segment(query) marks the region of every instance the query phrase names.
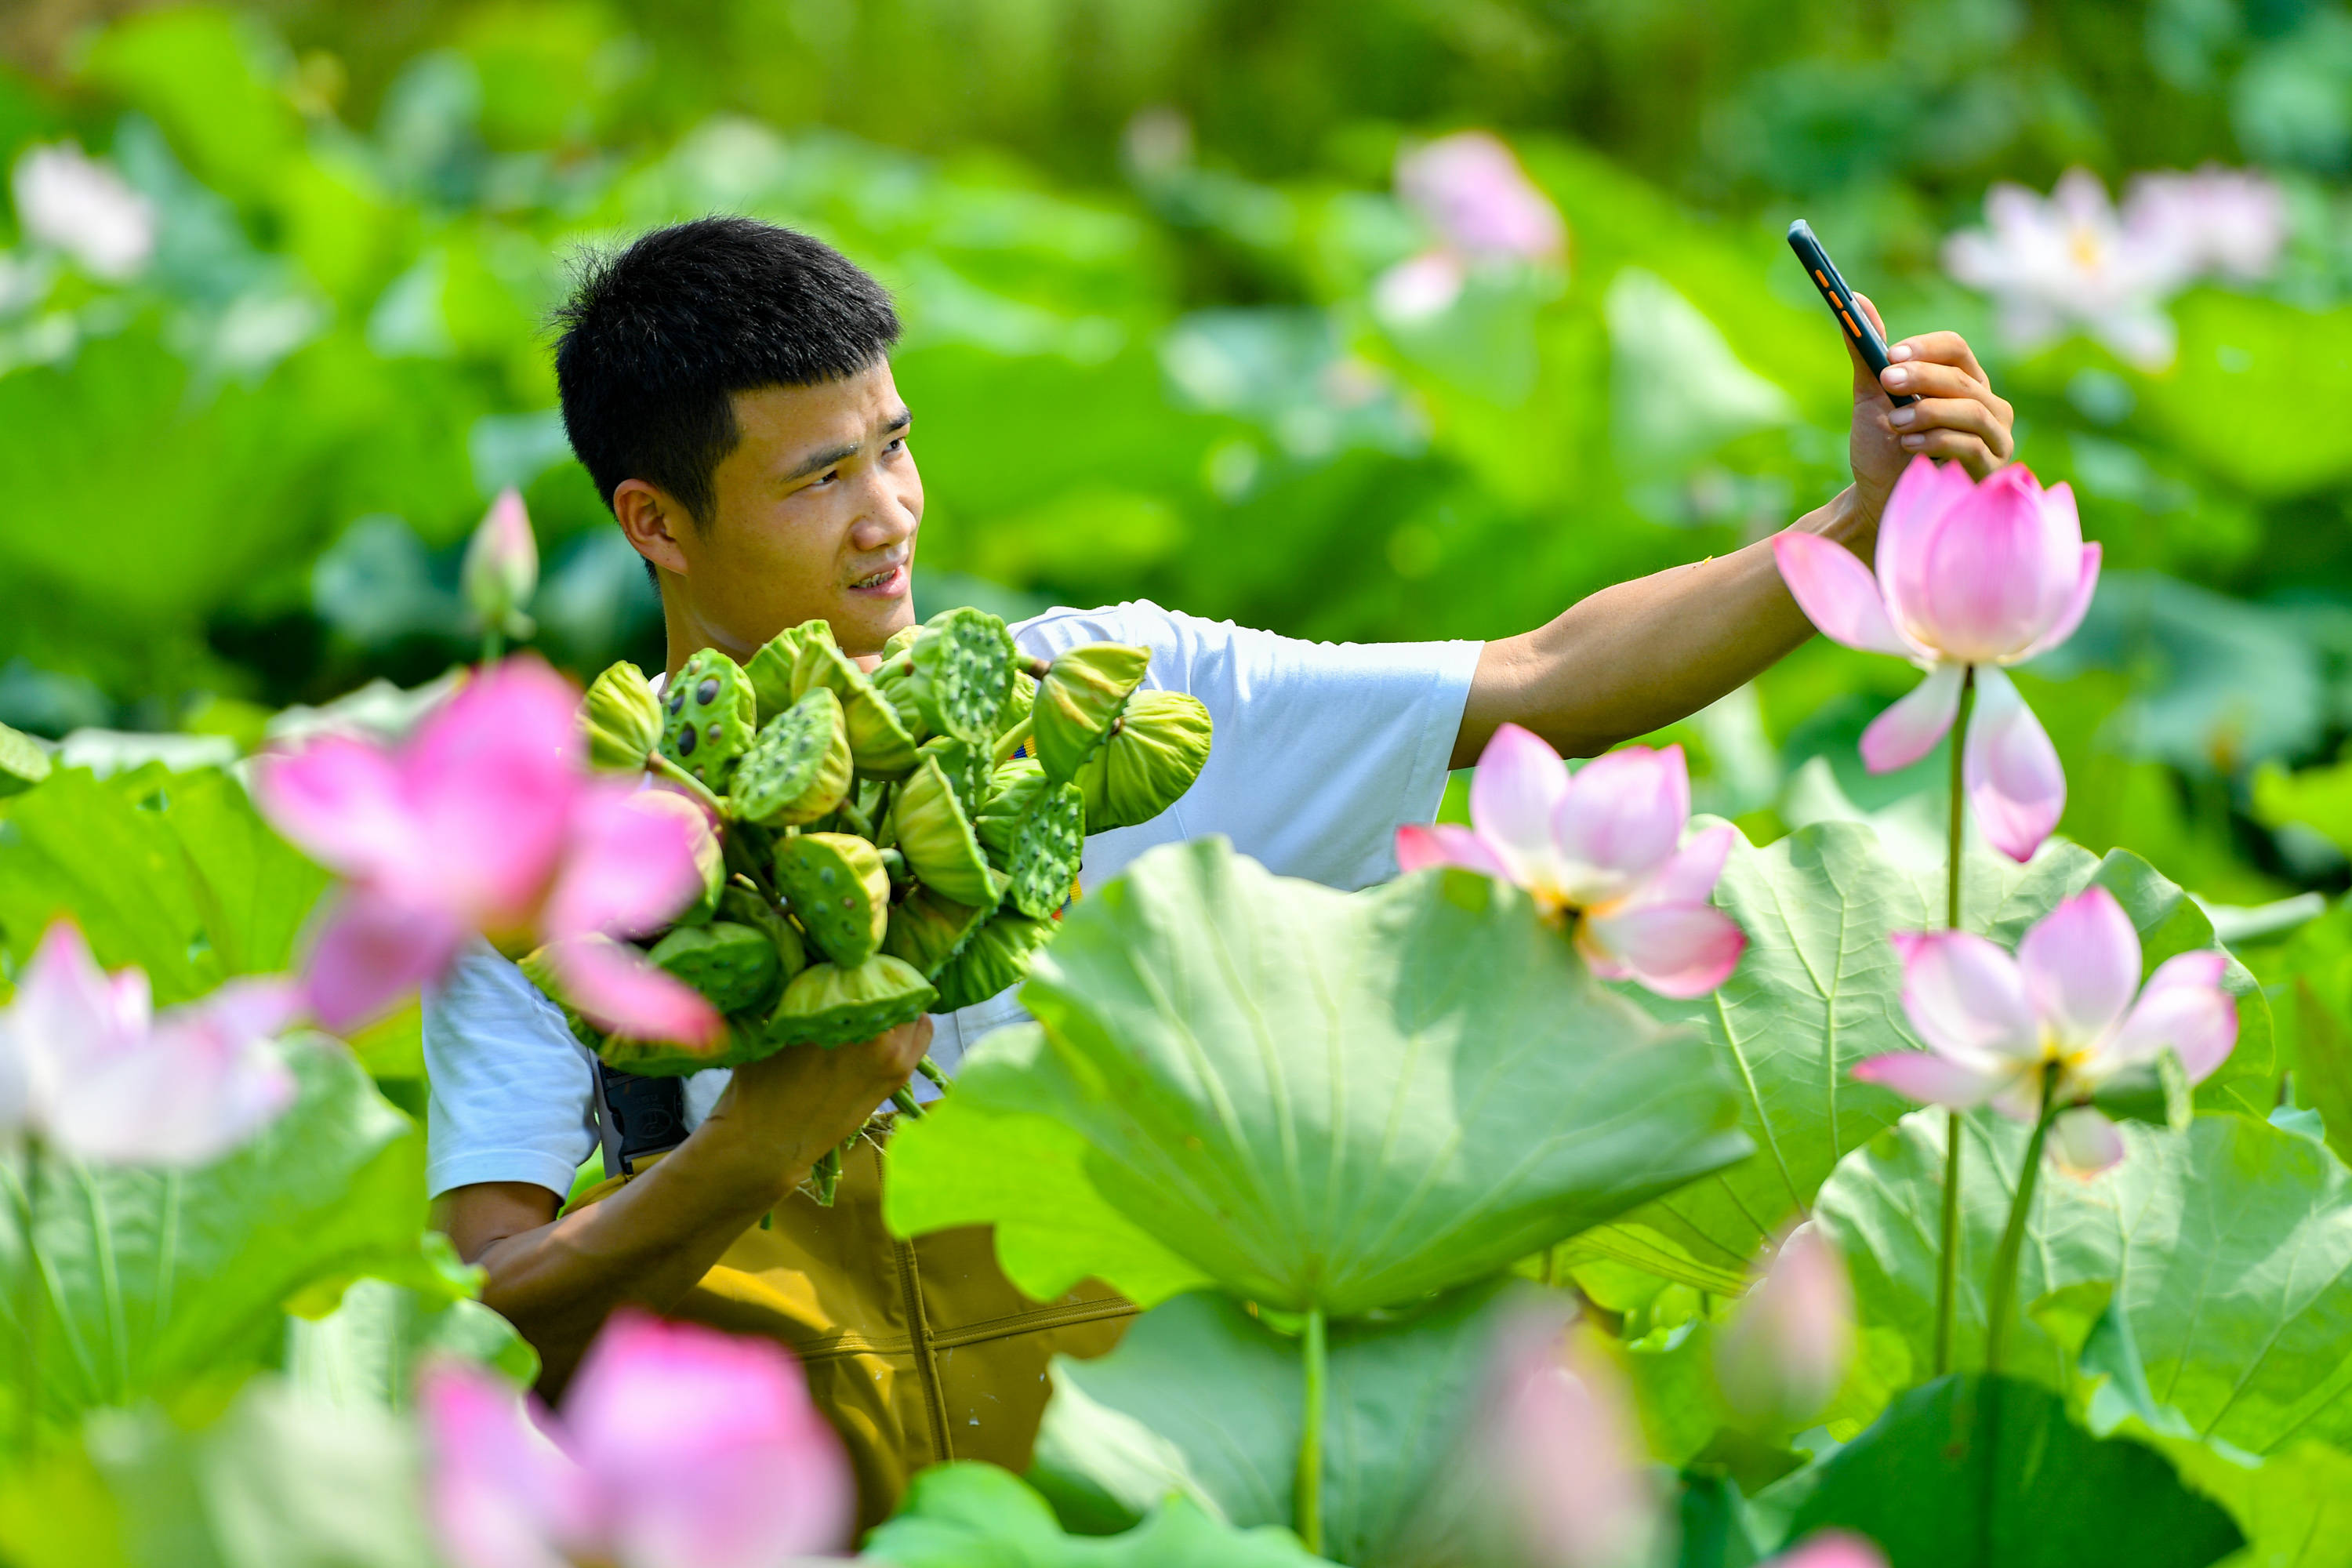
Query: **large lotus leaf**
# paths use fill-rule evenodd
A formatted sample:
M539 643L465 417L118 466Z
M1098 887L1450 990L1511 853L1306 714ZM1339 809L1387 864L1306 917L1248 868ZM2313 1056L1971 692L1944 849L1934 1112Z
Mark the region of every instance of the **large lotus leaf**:
M191 1172L89 1167L50 1156L43 1164L37 1231L41 1261L40 1392L45 1416L60 1421L96 1405L124 1405L200 1377L230 1382L276 1354L284 1307L331 1308L346 1281L368 1275L435 1289L444 1278L422 1253L424 1137L378 1095L355 1060L340 1046L310 1036L288 1046L300 1090L296 1103L249 1144L217 1163ZM24 1167L15 1158L0 1163L0 1279L26 1279ZM13 1356L24 1332L22 1295L0 1290L0 1337ZM17 1385L10 1379L0 1403L14 1406Z
M1736 1102L1717 1060L1696 1035L1659 1026L1596 984L1520 891L1465 872L1428 872L1354 895L1271 875L1217 838L1159 848L1066 914L1021 996L1046 1034L998 1102L1059 1121L1084 1139L1083 1183L1129 1225L1233 1293L1270 1305L1350 1317L1482 1276L1741 1156ZM893 1222L904 1231L960 1205L899 1171ZM1124 1284L1074 1243L1061 1247L1065 1268ZM1028 1174L1024 1139L977 1158ZM1022 1236L1012 1246L1051 1255L1055 1237Z
M1714 1291L1743 1289L1748 1258L1805 1208L1839 1160L1912 1109L1900 1096L1852 1079L1852 1066L1871 1054L1922 1047L1901 1008L1901 967L1888 936L1942 925L1946 901L1942 876L1904 869L1861 824L1824 821L1759 849L1737 842L1714 900L1740 924L1750 943L1737 972L1714 995L1680 1003L1626 988L1657 1016L1705 1030L1738 1067L1743 1127L1759 1147L1750 1160L1668 1195L1579 1242L1581 1247ZM1963 924L2012 949L2029 926L2095 879L2114 891L2142 933L2146 966L2213 940L2211 924L2191 900L2137 858L2118 850L2101 861L2074 845L2053 842L2024 867L1993 855L1972 855L1964 861ZM2269 1009L2250 974L2232 959L2227 984L2241 995L2242 1045L2232 1060L2200 1093L2200 1104L2228 1104L2228 1085L2248 1071L2268 1072L2271 1059Z
M1046 1502L1017 1479L992 1465L967 1461L931 1468L916 1476L900 1512L867 1535L862 1560L905 1568L1317 1568L1326 1561L1308 1552L1286 1529L1234 1530L1212 1519L1186 1499L1171 1499L1141 1525L1111 1539L1065 1535Z
M444 1289L422 1289L369 1278L352 1284L334 1310L316 1320L289 1315L278 1365L306 1398L340 1405L371 1405L397 1410L410 1407L418 1368L431 1356L450 1355L494 1365L520 1386L529 1387L541 1367L538 1354L504 1317L470 1297L473 1271L461 1268ZM445 1262L457 1265L455 1250L448 1250ZM436 1232L426 1240L447 1247Z
M1055 1390L1039 1434L1032 1480L1075 1526L1125 1529L1172 1492L1238 1527L1291 1521L1304 1388L1298 1340L1280 1335L1222 1294L1204 1292L1172 1299L1138 1319L1116 1350L1092 1362L1056 1357L1051 1373ZM1496 1332L1518 1290L1489 1284L1465 1289L1403 1322L1342 1326L1330 1338L1321 1509L1328 1556L1363 1568L1398 1562L1412 1554L1412 1525L1476 1413Z
M1842 1528L1867 1536L1884 1551L1890 1568L2077 1568L2085 1563L2132 1563L2137 1568L2203 1568L2236 1552L2244 1540L2221 1507L2187 1490L2161 1455L2125 1438L2098 1438L2073 1424L2058 1396L2032 1384L1972 1374L1943 1378L1903 1394L1879 1422L1826 1460L1790 1522L1791 1540L1823 1528Z
M2092 1182L2052 1174L2041 1182L2020 1265L2017 1311L2003 1371L2063 1388L2069 1374L2065 1351L2025 1309L2050 1293L2087 1282L2114 1281L2155 1399L2179 1410L2195 1431L2258 1455L2295 1440L2352 1441L2352 1173L2319 1142L2231 1113L2199 1113L2185 1134L2126 1124L2125 1161ZM1845 1160L1820 1194L1818 1219L1846 1256L1864 1321L1898 1331L1917 1369L1929 1365L1947 1115L1923 1110ZM1987 1278L2022 1157L2026 1130L1988 1112L1963 1119L1962 1255L1956 1312L1955 1360L1963 1370L1981 1363Z
M135 963L148 972L159 1005L193 999L231 975L284 969L303 921L328 881L326 874L271 833L232 776L210 769L177 773L152 766L102 781L81 770L58 770L39 786L0 804L0 942L20 964L58 914L75 917L101 963L111 968Z

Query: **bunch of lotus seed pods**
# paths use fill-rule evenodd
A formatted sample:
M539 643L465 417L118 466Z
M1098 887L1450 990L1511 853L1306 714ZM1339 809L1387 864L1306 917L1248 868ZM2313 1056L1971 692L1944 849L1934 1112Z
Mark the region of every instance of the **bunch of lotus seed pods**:
M1139 689L1150 658L1144 647L1103 642L1075 648L1048 664L1022 656L999 617L961 607L895 635L871 675L841 651L824 620L783 631L742 666L713 648L692 655L661 695L634 664L614 664L590 686L582 712L593 764L619 772L652 771L703 802L718 825L702 900L646 947L648 959L698 991L729 1019L729 1036L717 1052L606 1036L570 1013L574 1032L613 1067L639 1075L672 1075L748 1063L791 1046L827 1047L867 1039L928 1013L971 1005L1021 982L1075 889L1085 835L1153 818L1190 788L1210 752L1211 719L1191 695ZM820 1202L829 1202L842 1152L832 1152L812 1179ZM899 1109L920 1114L903 1090Z

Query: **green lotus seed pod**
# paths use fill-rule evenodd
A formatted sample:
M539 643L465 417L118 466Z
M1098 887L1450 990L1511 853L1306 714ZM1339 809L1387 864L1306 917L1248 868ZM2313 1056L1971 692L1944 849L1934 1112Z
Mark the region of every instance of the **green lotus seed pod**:
M580 723L586 741L590 766L597 770L640 773L663 736L664 718L661 700L639 668L624 660L608 667L588 686L580 712ZM5 769L5 758L0 756L0 769Z
M779 845L773 859L777 883L803 928L826 957L837 964L860 964L877 950L887 925L889 892L887 878L875 846L863 838L843 834L803 833Z
M918 701L913 676L914 666L911 655L902 652L884 659L870 676L877 693L889 705L906 733L919 742L931 737Z
M1150 649L1135 645L1096 643L1071 649L1056 658L1041 683L1033 711L1034 729L1030 750L1056 782L1067 781L1105 740L1113 722L1149 669Z
M726 1036L717 1049L707 1053L692 1053L668 1043L635 1040L619 1037L606 1037L593 1048L601 1059L616 1069L643 1077L683 1077L705 1070L742 1067L772 1056L780 1046L767 1038L761 1025L729 1019Z
M720 921L703 927L674 929L655 944L648 955L652 963L690 985L722 1013L741 1012L774 999L769 994L779 986L780 962L776 948L762 931L748 925Z
M743 668L754 692L757 721L763 726L793 704L799 694L794 690L796 664L811 626L824 626L829 638L830 627L818 620L783 630L761 647Z
M1001 618L970 607L959 607L931 618L906 652L912 665L910 684L925 723L932 731L979 744L992 742L996 733L995 721L1009 694L1017 651Z
M819 687L832 690L842 703L855 767L861 775L888 779L902 777L913 768L917 736L903 724L896 709L877 689L872 679L837 647L825 623L814 622L801 629L802 637L793 682L796 699Z
M834 811L848 795L852 784L852 757L844 715L838 700L830 689L816 688L764 724L738 767L731 787L732 806L738 818L772 827L801 826Z
M958 801L968 817L975 814L987 795L991 774L991 759L987 747L940 735L926 742L919 750L919 756L936 759L954 789Z
M1034 759L1022 758L1009 762L994 771L982 810L974 818L974 829L983 849L1001 868L1008 864L1022 821L1053 784Z
M926 888L918 888L892 909L881 951L906 963L929 979L958 952L991 915L992 909L959 904Z
M719 912L723 919L760 931L777 953L780 976L786 981L808 965L805 946L799 932L782 912L768 903L765 897L742 881L730 881L720 898Z
M1015 668L1005 700L995 720L995 732L1000 737L1032 714L1039 684L1037 679L1026 670Z
M789 983L767 1026L767 1038L779 1044L812 1044L829 1047L862 1042L917 1018L929 1011L937 992L915 968L897 957L877 953L851 967L824 963L811 966Z
M907 650L925 628L919 625L911 625L896 631L883 645L880 657L886 665Z
M1187 792L1204 765L1211 750L1213 723L1205 706L1187 693L1139 690L1115 724L1105 744L1079 769L1076 781L1085 798L1086 831L1094 833L1139 825L1156 817Z
M736 764L755 739L756 702L749 681L741 668L716 648L704 648L690 657L663 696L665 717L660 752L714 791L725 793Z
M1003 897L1003 877L987 863L961 805L937 756L926 754L914 773L898 787L891 810L894 839L916 880L953 901L992 909Z
M1012 910L1001 910L974 934L935 979L939 994L934 1011L948 1012L986 1001L1025 980L1032 959L1052 938L1057 927L1055 921L1035 920Z
M1076 784L1064 784L1046 790L1020 823L1007 868L1011 879L1008 899L1013 907L1034 919L1048 920L1066 902L1081 865L1085 826L1081 795Z

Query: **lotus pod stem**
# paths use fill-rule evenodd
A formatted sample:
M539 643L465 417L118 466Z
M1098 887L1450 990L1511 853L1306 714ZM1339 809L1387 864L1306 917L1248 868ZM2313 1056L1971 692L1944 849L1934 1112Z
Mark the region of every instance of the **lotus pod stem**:
M952 1088L952 1081L929 1056L926 1055L919 1064L917 1070L944 1094Z
M908 1089L903 1087L892 1092L891 1100L899 1111L911 1119L920 1120L925 1113Z

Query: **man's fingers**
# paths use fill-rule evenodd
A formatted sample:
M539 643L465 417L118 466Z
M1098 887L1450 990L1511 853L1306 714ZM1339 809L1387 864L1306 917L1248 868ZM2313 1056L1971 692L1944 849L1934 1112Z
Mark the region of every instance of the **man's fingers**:
M1939 331L1908 338L1890 347L1889 360L1897 363L1925 361L1957 367L1976 382L1990 386L1990 380L1966 340L1957 332Z
M2006 406L1984 384L1958 367L1937 363L1916 361L1889 366L1879 379L1884 389L1891 395L1907 395L1926 398L1947 397L1976 398L1990 406Z
M1853 383L1856 393L1881 391L1875 376L1861 354L1859 344L1850 333L1844 333L1842 323L1840 330L1853 369ZM1882 341L1885 336L1885 330L1874 306L1866 297L1855 294L1855 300L1879 331Z
M1973 478L1981 480L2001 466L2001 460L1995 458L1982 438L1969 433L1949 429L1937 429L1921 433L1907 433L1901 437L1901 444L1906 455L1924 455L1937 460L1958 460Z
M1972 437L1981 442L1996 458L2005 460L2013 451L2012 437L2001 418L1983 403L1972 398L1937 398L1893 410L1887 420L1907 450L1923 449L1915 444L1917 438L1940 430Z

